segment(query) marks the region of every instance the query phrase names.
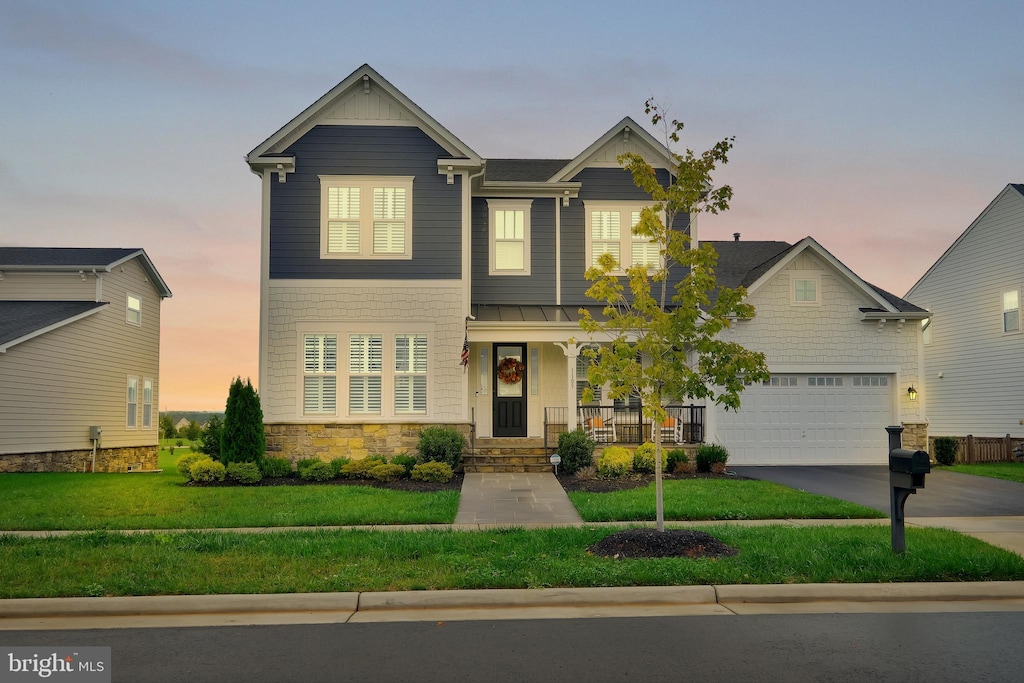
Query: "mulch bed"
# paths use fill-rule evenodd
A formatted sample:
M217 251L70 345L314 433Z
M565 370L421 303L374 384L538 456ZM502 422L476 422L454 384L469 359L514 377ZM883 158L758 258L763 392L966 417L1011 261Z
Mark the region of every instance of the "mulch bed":
M573 475L565 475L559 474L557 478L566 492L578 492L603 493L644 487L655 482L654 474L638 474L634 473L622 477L610 478L581 479ZM704 479L743 479L734 473L727 472L726 474L699 473L683 474L663 474L663 480Z
M463 482L464 475L460 473L455 473L450 481L444 483L419 481L406 478L385 482L369 479L334 479L323 482L317 482L294 477L264 478L259 483L250 485L255 487L266 486L304 486L308 485L329 486L361 486L413 492L433 492L445 490L461 490ZM243 485L226 480L222 482L206 483L187 482L184 486L219 487L231 487Z
M736 555L738 551L710 535L700 531L672 529L659 532L654 529L629 529L609 535L587 549L591 554L603 557L617 559L682 557L691 558L716 558Z

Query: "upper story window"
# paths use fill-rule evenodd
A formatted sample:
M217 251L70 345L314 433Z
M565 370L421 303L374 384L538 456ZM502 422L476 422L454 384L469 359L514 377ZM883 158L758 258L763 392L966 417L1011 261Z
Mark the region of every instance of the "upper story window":
M141 300L142 299L128 292L126 302L126 322L135 325L141 325L141 320L142 316L141 309Z
M815 273L800 273L794 272L791 276L791 303L795 305L816 305L820 304L820 276Z
M645 265L649 268L656 267L660 264L660 250L658 245L647 238L633 235L632 230L640 221L642 206L632 202L585 202L587 268L595 266L602 255L609 252L620 266L613 273L624 274L625 270L634 265Z
M321 176L321 258L408 259L412 258L412 234L413 176Z
M1020 317L1019 290L1013 290L1007 291L1002 294L1002 328L1004 333L1016 332L1020 332Z
M489 275L531 275L530 213L532 200L488 200L489 214Z

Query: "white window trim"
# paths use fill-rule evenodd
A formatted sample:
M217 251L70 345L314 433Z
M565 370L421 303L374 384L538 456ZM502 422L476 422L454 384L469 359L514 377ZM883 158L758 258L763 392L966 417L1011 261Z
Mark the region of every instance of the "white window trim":
M320 259L398 260L410 260L412 256L412 233L414 198L413 190L414 176L376 176L320 175ZM375 187L393 187L406 189L405 250L401 253L374 254L373 249L374 220L373 215L373 191ZM359 234L359 251L352 253L328 253L328 191L329 187L356 187L360 189Z
M126 296L126 323L134 326L141 327L142 323L142 297L127 291ZM133 320L131 314L134 309L132 309L130 304L132 299L138 301L138 320Z
M810 307L821 306L822 302L821 277L820 273L816 271L790 271L790 301L793 306ZM798 301L796 291L798 281L810 281L814 282L816 299L813 301Z
M153 399L155 392L155 382L150 378L142 378L142 395L140 403L142 407L142 413L141 428L145 430L153 428L152 413ZM146 391L147 383L149 386L149 402L146 401ZM149 419L148 424L146 418L146 407L149 406Z
M924 346L931 346L932 342L932 333L933 335L932 326L933 318L930 317L921 321L922 342Z
M1019 288L1009 288L1001 291L999 298L1000 320L1000 328L1003 335L1014 335L1021 334L1024 327L1024 320L1022 320L1021 293ZM1016 310L1017 314L1017 329L1013 330L1007 330L1005 323L1005 313ZM1005 309L1004 298L1008 293L1016 293L1017 297L1017 305L1016 309L1009 309Z
M306 332L300 335L300 351L301 355L300 372L300 416L337 416L338 397L338 368L341 342L335 334L331 333ZM333 372L325 370L316 372L307 372L305 363L306 337L333 337L335 342L335 368ZM305 382L308 377L315 377L319 378L330 377L335 379L335 394L334 398L335 410L331 411L322 410L307 412L305 401Z
M128 375L126 383L126 410L125 414L126 420L126 430L137 430L139 419L139 380L138 376L134 376ZM133 380L135 384L135 397L133 414L134 420L134 424L132 424L129 418L129 406L133 405L131 398L131 388Z
M627 269L632 266L632 245L634 238L632 231L632 212L641 210L650 206L651 202L623 201L584 201L585 225L585 270L597 265L592 260L593 235L592 228L592 212L610 211L618 213L620 230L619 243L619 268L608 274L619 276L624 276ZM660 217L665 220L664 212ZM660 262L665 263L663 257Z
M496 276L531 276L531 211L533 200L518 200L488 199L488 215L489 275ZM523 239L524 253L524 268L520 270L496 269L496 250L495 217L496 211L524 211L524 235Z

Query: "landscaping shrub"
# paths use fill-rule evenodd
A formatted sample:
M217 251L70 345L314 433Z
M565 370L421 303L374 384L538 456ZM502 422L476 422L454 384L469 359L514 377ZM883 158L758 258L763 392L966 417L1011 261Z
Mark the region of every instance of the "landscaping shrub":
M369 456L369 457L359 460L352 461L342 466L341 471L341 476L346 478L355 479L368 479L373 478L369 471L377 466L384 464L378 459Z
M291 461L286 458L265 458L259 465L264 476L274 478L288 477L292 475L292 468Z
M299 471L300 477L305 480L321 482L327 481L333 479L335 475L334 471L330 463L318 460L316 462L308 464L305 468Z
M411 475L411 479L429 482L433 482L444 483L450 481L453 475L452 468L445 463L432 461L418 464L413 469Z
M400 464L388 463L379 463L369 469L369 474L373 479L381 481L392 481L404 477L406 473L405 467Z
M351 458L342 456L331 460L330 464L334 473L335 477L341 477L342 473L343 467L351 462Z
M192 481L203 483L209 483L223 481L226 475L226 468L222 463L214 461L207 456L203 455L203 459L197 461L191 466L190 473Z
M629 450L623 447L617 446L613 446L605 448L598 460L597 469L598 476L605 478L610 478L624 475L631 471L633 464L633 457Z
M465 436L460 432L452 428L433 426L423 429L420 433L418 445L419 458L420 462L441 462L447 464L452 471L458 468L461 463L462 453L466 445Z
M588 465L590 466L583 467L576 471L573 475L576 479L588 481L597 478L597 468L593 465Z
M701 444L696 451L696 463L698 472L710 472L714 464L725 464L729 456L729 452L724 446L717 444Z
M633 469L638 472L651 473L655 473L655 457L656 449L655 444L647 442L643 444L636 449L633 456ZM669 471L667 465L667 454L664 448L662 450L662 472Z
M668 472L675 473L680 465L686 465L689 461L689 457L684 449L673 449L668 451L666 458L666 468Z
M387 457L382 454L373 454L366 456L365 460L369 462L387 463L388 461Z
M405 453L401 453L392 457L390 463L400 465L406 470L406 476L410 475L414 466L417 464L416 458Z
M264 459L266 445L262 412L258 395L248 379L244 385L238 376L231 385L227 401L221 439L220 460L225 463L251 461L259 463Z
M258 465L253 462L233 462L228 465L226 472L228 478L242 484L254 484L262 481L263 475Z
M177 471L187 480L191 480L191 468L193 464L201 460L208 459L207 455L200 453L188 453L176 459L175 464Z
M944 466L949 466L955 463L959 444L955 437L944 436L940 437L936 437L934 441L934 456L937 463Z
M558 453L561 458L559 469L566 474L573 474L582 469L593 465L593 455L595 443L581 428L574 431L561 433L558 438Z
M203 428L200 434L198 450L208 455L215 460L220 460L222 434L224 424L222 419L219 416L215 415L210 417L205 428Z

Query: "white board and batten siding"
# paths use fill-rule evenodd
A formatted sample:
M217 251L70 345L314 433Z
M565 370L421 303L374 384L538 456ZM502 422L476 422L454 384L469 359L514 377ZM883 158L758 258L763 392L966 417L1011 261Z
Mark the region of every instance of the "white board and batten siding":
M160 297L136 259L128 262L103 275L102 300L111 302L104 310L11 347L0 355L0 453L27 453L91 448L89 426L97 425L103 427L102 447L150 446L158 443ZM127 427L127 376L138 376L139 390L135 430ZM153 379L152 428L143 430L143 378ZM142 326L126 322L126 294L130 292L141 299ZM95 292L95 276L87 274L85 284L77 274L73 277L93 295L79 298L91 301ZM68 275L56 274L50 278L57 282Z
M743 465L841 464L881 464L887 462L887 425L919 419L918 402L909 401L907 387L920 383L918 363L920 329L912 320L900 326L893 320L880 327L877 322L863 322L858 308L878 305L816 254L805 252L750 295L758 313L753 320L737 322L725 337L765 354L773 378L768 384L748 386L741 396L742 405L738 413L715 407L708 410L707 441L720 442L730 450L730 464ZM812 273L820 278L820 305L813 306L793 305L791 297L791 277Z
M1024 434L1024 332L1004 333L1002 319L1002 294L1012 289L1024 295L1024 196L1015 188L1007 187L910 291L914 302L932 311L930 343L924 346L929 433L933 435L964 435L995 436Z

